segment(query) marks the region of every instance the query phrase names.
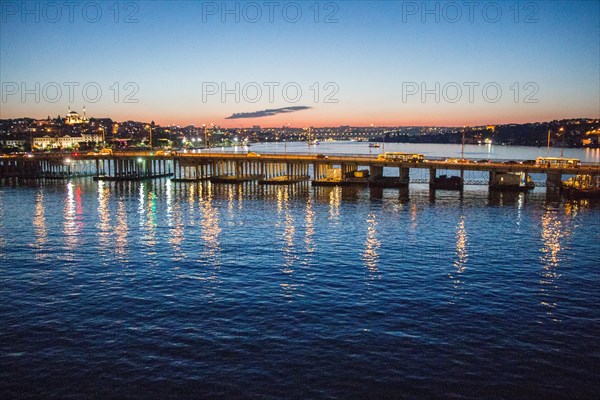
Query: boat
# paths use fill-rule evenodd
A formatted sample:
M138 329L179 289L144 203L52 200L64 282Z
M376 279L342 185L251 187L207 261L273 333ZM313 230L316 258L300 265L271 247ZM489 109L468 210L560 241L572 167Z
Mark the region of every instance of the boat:
M370 143L369 146L371 148L379 148L380 146L380 144L378 143Z
M501 172L497 172L494 177L492 182L490 182L489 188L490 190L505 191L519 191L523 192L528 191L534 189L535 184L528 175L521 173Z
M576 175L576 176L567 180L562 183L562 192L566 197L579 198L600 198L600 176L584 175Z
M463 179L458 176L452 176L443 175L434 178L430 183L430 189L449 190L456 190L463 191Z

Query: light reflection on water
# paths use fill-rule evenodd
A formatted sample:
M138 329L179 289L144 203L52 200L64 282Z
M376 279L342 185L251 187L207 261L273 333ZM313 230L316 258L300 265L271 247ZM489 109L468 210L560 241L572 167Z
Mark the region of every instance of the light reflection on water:
M365 264L365 267L369 270L372 275L378 272L378 264L379 258L378 251L381 245L380 241L377 237L377 217L374 213L370 213L367 217L366 223L367 225L367 234L363 256L363 260Z
M305 218L305 249L308 256L316 251L316 245L314 241L315 231L315 225L316 213L313 208L313 202L312 198L308 197L306 201Z
M141 203L140 218L141 224L145 227L146 231L143 237L144 243L151 250L150 255L157 254L156 244L157 213L156 215L156 196L151 183L142 183L140 186L140 193Z
M296 254L295 243L296 227L294 218L289 208L289 192L287 187L280 187L278 191L278 208L281 222L283 223L278 224L280 228L284 228L281 234L282 240L282 250L284 261L284 265L282 272L286 274L292 274L298 258Z
M113 230L111 227L111 221L109 207L109 203L111 192L110 188L102 181L98 181L98 205L97 209L98 217L97 231L100 248L106 249L108 252L112 248L111 243L111 233Z
M326 188L326 192L329 192L329 203L330 207L329 216L330 220L334 223L336 223L339 221L339 217L341 201L342 187L335 187L333 188Z
M461 277L467 267L467 263L469 258L468 249L468 238L465 226L465 217L463 214L457 224L455 238L456 242L455 247L455 258L454 262L455 272L450 273L450 277L453 281L454 289L458 290L462 284Z
M43 191L39 190L36 197L36 202L35 213L33 222L35 234L35 242L36 260L42 261L48 258L48 256L44 250L44 246L48 243L47 235L47 231L45 214L44 207L44 198ZM0 203L0 210L2 207ZM0 236L0 243L2 239Z
M4 200L3 191L0 191L0 230L3 231L4 229ZM5 243L3 235L0 235L0 258L4 258L4 249Z
M66 200L64 204L64 214L63 229L66 247L64 255L69 260L73 261L74 248L77 246L78 238L78 232L76 218L76 211L75 188L73 183L69 182L67 186Z
M127 262L128 260L127 254L128 252L127 246L128 242L127 238L128 238L129 225L128 224L128 216L126 210L126 206L124 200L122 196L120 196L117 202L116 224L115 235L115 251L118 261L123 262Z
M200 203L201 227L202 250L200 254L199 262L205 262L207 261L213 264L215 268L219 268L221 264L221 258L220 256L221 248L219 240L219 236L221 232L219 214L218 210L213 206L213 200L212 185L208 185L208 189L205 194Z
M570 228L563 225L556 210L549 209L542 215L541 226L541 235L543 246L540 250L542 254L540 258L542 263L543 270L541 274L540 283L540 289L542 296L541 304L547 309L547 313L551 315L554 309L557 307L556 294L558 290L558 283L560 276L561 263L565 260L562 253L564 245L564 239L570 235Z
M101 371L110 383L125 375L145 384L154 379L201 381L210 385L242 385L258 396L270 385L279 385L277 394L301 395L314 386L350 379L368 386L384 381L411 387L413 374L434 383L426 389L434 397L466 397L463 388L474 380L544 393L545 388L577 387L592 374L581 366L590 362L582 343L597 347L600 343L593 333L600 319L597 270L592 266L597 259L600 206L587 200L547 203L544 194L493 195L467 192L463 195L442 193L432 202L426 189L411 189L408 198L394 190L373 191L354 188L312 188L302 185L267 187L252 185L177 184L165 181L124 184L79 180L36 188L0 188L0 238L2 257L0 294L4 300L1 316L0 347L3 357L10 342L10 353L27 353L27 361L12 357L2 364L20 368L21 374L69 376L57 359L70 359L87 376ZM77 259L77 282L65 278L60 269ZM545 374L547 365L570 380L560 386ZM333 397L347 397L351 392L330 385L325 391ZM539 376L539 383L522 383L528 376ZM161 371L158 377L144 368L149 364ZM581 377L568 374L571 368L581 369ZM541 322L570 320L571 324L537 323ZM72 249L66 260L60 250ZM79 303L68 296L81 293ZM40 308L54 301L57 308ZM116 364L115 373L103 366ZM8 381L19 381L8 373Z
M585 158L586 162L592 162L599 163L600 161L600 148L585 148Z

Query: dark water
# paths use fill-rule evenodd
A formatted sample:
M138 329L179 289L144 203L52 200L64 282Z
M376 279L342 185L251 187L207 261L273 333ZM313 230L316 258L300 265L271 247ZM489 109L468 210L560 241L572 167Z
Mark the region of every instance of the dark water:
M487 190L467 190L461 195L442 191L432 200L424 186L413 185L408 196L396 190L246 186L172 183L165 180L141 183L95 183L87 179L30 186L0 188L0 397L73 398L487 398L596 398L600 392L600 205L584 201L548 201L543 191L527 194L488 195Z

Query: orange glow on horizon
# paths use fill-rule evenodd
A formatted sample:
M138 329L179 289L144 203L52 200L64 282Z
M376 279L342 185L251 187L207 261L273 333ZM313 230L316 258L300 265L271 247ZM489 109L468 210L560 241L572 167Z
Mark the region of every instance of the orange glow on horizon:
M99 110L90 118L111 118L114 122L135 121L147 123L153 121L160 126L186 126L193 125L197 127L213 124L223 128L250 128L257 125L263 128L275 128L285 126L293 128L304 128L310 126L317 128L346 126L359 127L374 126L379 127L418 126L447 127L479 126L547 122L555 120L583 118L600 119L600 114L592 115L585 113L581 115L574 115L568 111L558 114L550 111L533 114L519 114L509 110L495 114L491 117L483 113L474 113L470 116L463 113L450 114L446 113L413 113L409 115L402 113L351 113L343 112L329 113L322 110L308 110L281 114L267 117L243 119L226 119L223 114L179 113L172 114L160 113L147 109L145 110L125 110L114 113L108 113L104 110ZM40 115L8 115L3 112L0 118L5 119L30 117L36 119L46 119L47 113Z

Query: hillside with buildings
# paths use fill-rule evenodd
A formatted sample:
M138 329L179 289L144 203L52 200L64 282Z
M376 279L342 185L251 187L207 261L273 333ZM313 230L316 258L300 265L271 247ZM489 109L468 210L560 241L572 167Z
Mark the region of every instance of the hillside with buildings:
M5 153L25 151L84 150L106 146L115 148L150 147L150 139L153 147L176 148L200 148L210 146L222 146L245 142L329 140L347 140L379 142L430 143L460 143L464 140L465 144L489 143L505 145L546 146L549 142L552 147L600 147L600 119L573 119L523 124L492 125L473 127L355 127L347 126L316 128L302 128L280 127L262 128L256 125L250 128L224 128L214 125L190 126L161 126L153 122L129 121L116 122L109 118L98 118L88 117L84 108L82 115L69 108L66 116L48 117L44 119L21 118L0 120L0 151Z

